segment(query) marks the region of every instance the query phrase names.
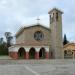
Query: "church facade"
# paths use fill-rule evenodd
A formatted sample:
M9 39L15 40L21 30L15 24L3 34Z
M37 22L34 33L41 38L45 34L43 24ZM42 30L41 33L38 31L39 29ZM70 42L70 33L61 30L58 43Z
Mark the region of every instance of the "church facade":
M62 35L62 14L63 12L56 8L53 8L52 10L48 12L50 19L50 28L47 28L39 24L39 23L32 26L26 27L21 28L16 34L16 44L10 47L9 48L9 56L13 58L14 59L59 59L63 58L63 54L62 51L63 53L62 49L63 50Z

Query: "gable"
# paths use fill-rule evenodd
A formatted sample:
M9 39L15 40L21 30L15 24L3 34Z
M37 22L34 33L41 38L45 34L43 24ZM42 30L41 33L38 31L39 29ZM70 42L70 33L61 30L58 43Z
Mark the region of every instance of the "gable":
M50 30L47 28L43 26L37 25L33 26L31 26L22 28L18 33L16 36L16 43L18 44L23 43L27 44L27 43L31 44L35 44L39 45L41 42L41 45L45 45L43 44L48 45L49 44L50 36ZM36 33L39 32L41 33Z
M34 28L47 31L50 32L50 29L39 24L40 25L35 25L26 27L20 28L18 32L17 32L15 36L17 37L25 31L28 30L34 29Z

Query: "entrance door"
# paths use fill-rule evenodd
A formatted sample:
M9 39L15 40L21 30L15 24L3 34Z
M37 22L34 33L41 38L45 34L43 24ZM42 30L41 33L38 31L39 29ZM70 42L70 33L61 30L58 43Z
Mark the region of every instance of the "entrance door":
M25 57L25 49L24 48L20 48L18 52L18 55L19 59L24 59Z
M43 48L41 48L39 52L39 57L40 59L44 59L45 57L45 49Z
M29 52L29 58L31 59L35 59L35 49L33 48L31 48Z

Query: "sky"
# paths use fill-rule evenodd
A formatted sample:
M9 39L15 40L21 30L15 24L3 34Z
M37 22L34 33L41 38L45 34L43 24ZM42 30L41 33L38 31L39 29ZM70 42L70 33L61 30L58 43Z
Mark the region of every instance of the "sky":
M47 27L51 26L49 24L49 16L48 11L52 10L51 9L56 7L56 8L60 9L65 13L62 16L62 21L63 31L63 35L66 34L67 38L70 42L75 42L75 0L0 0L0 37L4 37L4 33L7 32L11 32L14 37L16 33L21 27L28 26L38 23L37 22L36 18L37 20L38 16L40 20L39 23Z

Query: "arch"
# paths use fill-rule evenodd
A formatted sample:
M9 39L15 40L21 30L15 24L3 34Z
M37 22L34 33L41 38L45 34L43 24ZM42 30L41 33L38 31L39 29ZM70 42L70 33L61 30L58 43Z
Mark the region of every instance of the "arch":
M29 53L29 58L31 59L35 59L35 55L36 53L35 48L31 47L33 48L30 48Z
M18 58L20 59L24 59L25 58L25 54L26 54L25 50L22 46L20 49L19 47L18 54Z
M56 21L57 19L57 22L59 17L57 16L59 16L57 11L56 14Z
M44 59L45 57L45 48L41 48L39 52L39 57L40 59Z
M64 54L67 54L67 50L66 51L65 49Z

